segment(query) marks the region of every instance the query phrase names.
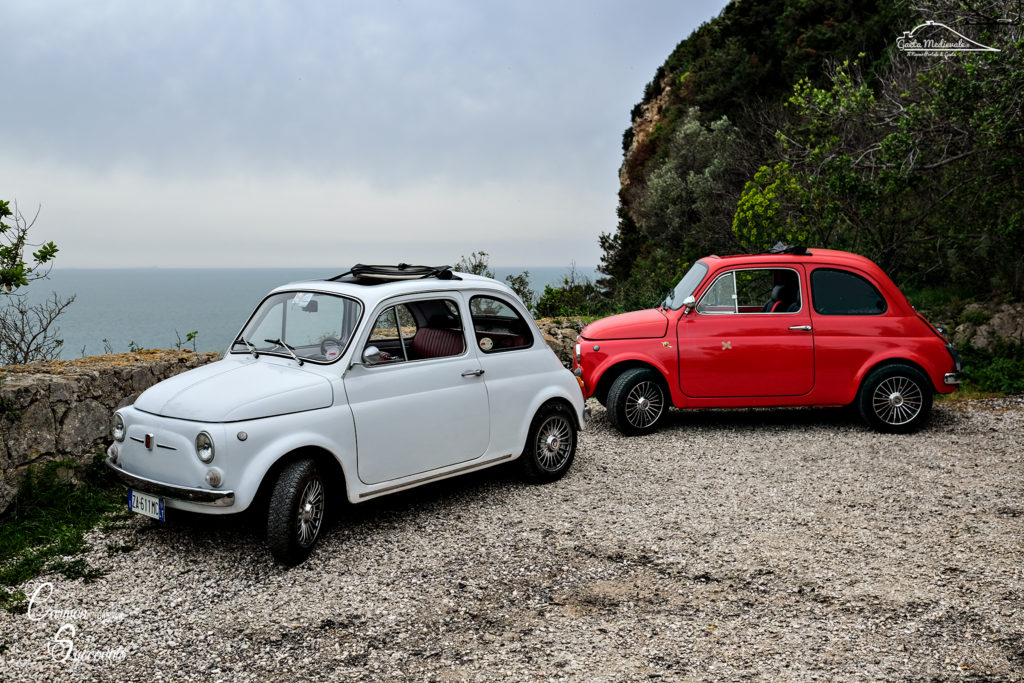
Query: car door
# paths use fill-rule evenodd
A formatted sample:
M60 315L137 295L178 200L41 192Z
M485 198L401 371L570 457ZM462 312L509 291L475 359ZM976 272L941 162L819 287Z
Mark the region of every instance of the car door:
M680 387L686 395L696 397L749 397L796 396L808 393L814 386L814 340L802 266L781 267L733 268L717 275L712 283L701 295L694 309L680 317L677 327Z
M367 349L385 343L399 353L382 353L376 363L357 362L346 372L344 384L355 426L358 476L363 483L374 484L419 474L478 458L486 452L490 437L488 398L479 362L470 349L456 295L434 295L391 300L373 312L373 323L361 338L356 358L362 358Z
M473 332L475 351L484 370L491 415L491 447L502 455L519 452L523 445L520 432L522 425L533 417L525 412L535 404L538 386L534 378L551 372L551 351L537 335L535 325L510 297L492 292L469 292L467 296Z

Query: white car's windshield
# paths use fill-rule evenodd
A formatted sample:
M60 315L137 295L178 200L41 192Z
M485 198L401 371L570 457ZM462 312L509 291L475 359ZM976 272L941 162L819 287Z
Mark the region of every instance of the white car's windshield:
M677 310L683 306L683 302L688 296L692 295L704 277L708 270L708 266L700 260L691 267L672 291L667 296L663 302L663 306L668 309Z
M357 300L320 292L293 291L274 294L263 301L229 349L233 353L265 353L324 363L333 362L342 355L358 323L363 308Z

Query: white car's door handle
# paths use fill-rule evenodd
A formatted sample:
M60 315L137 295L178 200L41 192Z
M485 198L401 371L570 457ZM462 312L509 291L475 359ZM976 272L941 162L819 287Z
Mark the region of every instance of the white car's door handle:
M484 373L484 369L477 369L475 370L468 370L461 373L461 377L480 376Z
M787 329L794 330L811 331L812 327L809 325L797 325L795 326L791 326Z

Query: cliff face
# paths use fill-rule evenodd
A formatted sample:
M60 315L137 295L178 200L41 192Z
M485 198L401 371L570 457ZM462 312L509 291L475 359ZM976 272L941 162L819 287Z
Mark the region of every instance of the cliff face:
M652 83L652 87L656 87L659 94L638 104L634 110L630 128L626 131L625 138L630 143L624 150L624 158L619 170L620 187L624 192L637 178L638 173L642 172L654 149L654 144L651 138L658 125L663 119L671 98L670 80L669 76L663 76L656 86Z

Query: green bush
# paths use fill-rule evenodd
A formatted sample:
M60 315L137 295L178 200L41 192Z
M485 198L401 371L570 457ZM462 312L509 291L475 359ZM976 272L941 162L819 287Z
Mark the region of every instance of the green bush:
M964 376L970 387L983 392L1010 394L1024 394L1024 346L1007 344L998 346L994 352L984 352L971 349L962 351Z
M84 467L70 460L51 462L38 469L30 468L13 503L0 520L0 607L15 613L24 607L23 593L2 588L17 586L45 571L54 571L69 577L90 581L101 575L100 571L89 568L83 559L61 559L85 551L84 533L112 513L124 508L123 488L110 482L105 473L102 454L97 454L92 463Z

